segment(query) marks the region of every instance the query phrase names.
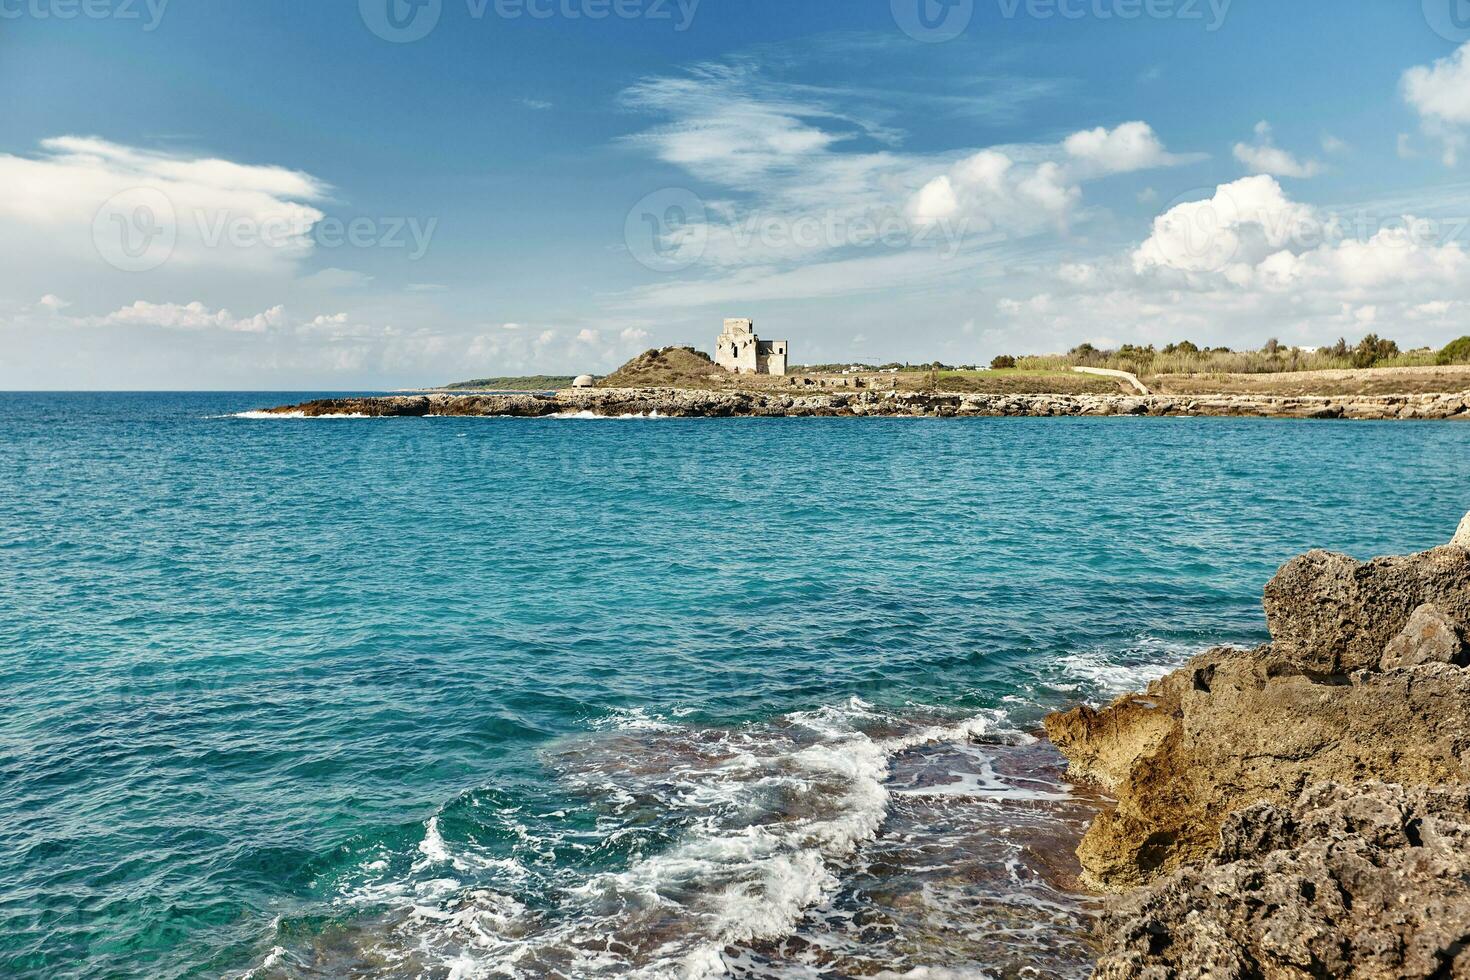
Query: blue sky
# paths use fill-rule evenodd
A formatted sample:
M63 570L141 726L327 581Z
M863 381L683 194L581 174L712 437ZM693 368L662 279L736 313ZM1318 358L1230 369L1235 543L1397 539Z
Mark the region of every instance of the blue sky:
M381 388L500 373L606 371L646 346L711 342L723 316L752 315L764 335L791 338L795 361L929 359L968 362L1089 342L1325 343L1371 331L1436 347L1469 331L1470 1L1268 3L1263 0L616 0L390 0L222 3L148 0L0 0L0 85L10 96L0 120L0 387Z

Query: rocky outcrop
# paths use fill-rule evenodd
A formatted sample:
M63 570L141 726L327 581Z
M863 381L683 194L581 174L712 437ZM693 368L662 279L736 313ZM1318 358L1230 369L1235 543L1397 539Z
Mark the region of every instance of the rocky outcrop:
M1271 642L1253 651L1213 649L1137 694L1099 710L1084 706L1046 719L1046 731L1071 764L1074 775L1108 786L1118 803L1095 819L1077 850L1089 882L1108 890L1143 888L1113 903L1105 921L1106 950L1099 977L1187 977L1470 976L1464 943L1470 943L1470 909L1440 916L1470 890L1470 810L1470 646L1470 549L1454 543L1416 555L1363 561L1315 551L1285 565L1264 591Z
M1155 888L1142 890L1112 904L1100 924L1106 948L1094 976L1099 980L1249 980L1253 978L1463 978L1470 974L1470 789L1414 788L1378 783L1349 787L1328 783L1307 790L1289 807L1260 803L1233 814L1221 829L1218 845L1203 867L1180 872Z
M1366 563L1338 554L1317 550L1289 561L1265 588L1264 605L1274 650L1286 668L1321 675L1344 674L1378 667L1387 643L1403 630L1411 614L1424 603L1433 603L1453 620L1470 624L1470 552L1456 545L1412 556L1381 558Z
M267 410L275 413L314 416L340 415L395 416L496 416L537 417L585 412L601 415L656 414L677 417L819 417L852 416L904 417L1111 416L1237 416L1342 419L1470 419L1470 392L1456 394L1322 398L1249 395L1212 396L1009 394L880 391L822 392L680 388L601 388L563 390L549 395L473 395L441 394L329 399Z

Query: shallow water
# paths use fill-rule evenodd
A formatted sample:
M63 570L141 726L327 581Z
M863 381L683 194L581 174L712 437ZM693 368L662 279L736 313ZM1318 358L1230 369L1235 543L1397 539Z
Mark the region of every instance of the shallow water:
M1318 544L1366 557L1442 543L1470 505L1470 425L1165 419L850 420L256 420L233 413L302 396L0 394L0 671L7 705L0 726L0 974L37 977L658 976L1064 976L1085 974L1087 902L1070 891L1070 843L1093 801L1061 782L1048 751L1027 741L1045 709L1132 688L1206 645L1261 640L1259 589L1281 561Z

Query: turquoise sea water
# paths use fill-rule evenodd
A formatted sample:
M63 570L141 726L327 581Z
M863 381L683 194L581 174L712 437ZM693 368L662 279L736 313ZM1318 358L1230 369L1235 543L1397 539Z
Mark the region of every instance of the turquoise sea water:
M1366 557L1443 543L1470 505L1470 425L1196 420L252 420L233 413L300 397L253 394L2 394L0 406L0 975L26 977L852 976L943 967L963 976L1068 974L1085 968L1078 926L1088 910L1044 874L1049 822L1076 829L1075 799L1045 778L1025 735L1047 709L1126 690L1214 642L1261 640L1260 587L1283 560L1318 545Z

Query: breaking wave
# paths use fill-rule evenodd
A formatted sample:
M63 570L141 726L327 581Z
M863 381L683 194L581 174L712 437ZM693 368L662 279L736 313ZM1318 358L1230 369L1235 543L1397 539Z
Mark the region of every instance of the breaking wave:
M354 975L371 964L393 975L452 978L628 977L663 978L818 976L813 970L874 972L886 963L930 970L960 952L974 963L1044 964L1050 975L1085 975L1087 904L1058 881L1090 805L1062 782L1051 750L1011 726L999 709L966 716L944 711L887 712L856 698L840 704L736 727L698 726L636 710L613 713L592 732L551 746L543 759L570 801L568 808L548 813L495 812L501 846L486 846L485 835L465 831L455 812L479 801L459 801L425 821L410 855L369 854L343 883L334 903L352 925L302 948L275 938L271 956L251 977L332 976ZM937 928L955 933L947 950L915 946L915 937Z

